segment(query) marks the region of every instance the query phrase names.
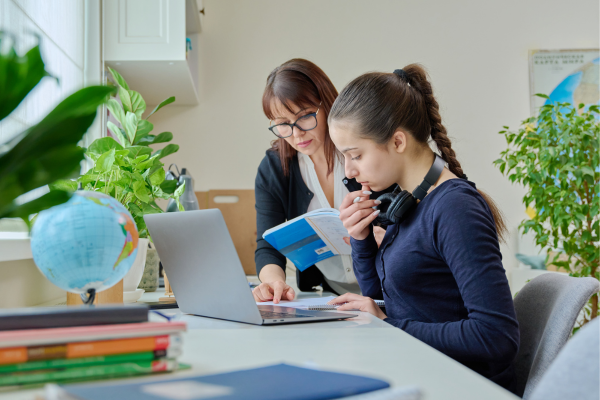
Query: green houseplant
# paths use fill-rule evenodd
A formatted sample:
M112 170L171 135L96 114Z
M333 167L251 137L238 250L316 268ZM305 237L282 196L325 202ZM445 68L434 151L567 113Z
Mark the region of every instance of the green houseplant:
M75 181L62 181L55 184L55 188L73 191L78 182L84 190L100 191L115 198L129 210L135 221L141 238L148 238L148 232L143 218L144 214L160 213L164 211L156 204L157 199L175 199L180 210L184 209L179 202L179 196L185 191L183 186L177 187L177 181L165 180L165 170L161 159L179 150L179 145L170 144L155 152L149 145L167 142L173 138L172 132L164 132L155 136L150 134L154 126L147 119L162 107L175 101L174 97L168 98L160 104L143 120L142 116L146 108L146 103L138 92L130 90L122 76L112 69L109 69L115 81L121 104L114 98L109 99L107 105L111 113L121 126L108 121L108 127L114 137L106 137L95 140L87 149L86 154L94 163L94 167Z
M542 106L539 115L525 120L517 131L512 131L506 126L499 133L505 136L509 148L501 153L501 157L494 162L510 181L520 183L528 189L523 199L524 206L536 209L533 218L523 221L519 227L523 234L533 230L538 245L558 251L551 261L547 255L547 262L566 269L571 276L580 277L588 276L600 279L599 263L600 231L598 214L600 205L600 170L599 163L600 107L593 105L586 110L581 103L577 108L567 103L556 103ZM598 294L594 294L586 307L580 326L598 316ZM559 261L561 255L567 259ZM548 99L547 95L538 96Z
M28 202L18 201L20 196L32 190L79 173L80 163L84 158L84 149L77 145L94 120L99 106L106 102L109 96L116 89L102 86L93 86L79 90L65 99L37 124L22 132L6 143L0 145L0 218L21 218L30 226L29 216L43 210L65 202L71 197L70 190L54 190ZM6 118L38 84L43 78L49 75L45 68L38 45L30 49L26 54L19 56L13 46L2 46L3 42L14 39L8 33L0 31L0 120Z

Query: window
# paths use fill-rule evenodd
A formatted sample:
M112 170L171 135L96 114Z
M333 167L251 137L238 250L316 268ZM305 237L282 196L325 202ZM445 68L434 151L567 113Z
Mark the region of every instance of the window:
M85 86L102 82L101 31L101 0L55 0L49 1L27 0L1 0L0 5L0 29L12 33L16 38L16 49L20 55L37 44L39 35L42 54L48 72L59 80L44 78L24 100L17 109L0 123L0 145L39 121L63 99L75 91ZM0 220L0 232L26 232L26 226L22 221ZM83 142L84 147L102 134L103 118L97 118ZM35 197L48 188L39 188L37 192L26 194ZM0 240L11 235L2 233ZM23 237L22 233L14 236Z

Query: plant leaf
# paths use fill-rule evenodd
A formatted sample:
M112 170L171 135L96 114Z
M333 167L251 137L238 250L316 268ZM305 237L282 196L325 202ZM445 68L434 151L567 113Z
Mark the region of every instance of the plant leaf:
M145 203L142 208L144 215L149 214L155 214L164 212L161 209L150 204Z
M136 138L136 140L135 144L137 145L141 145L146 146L154 143L154 139L157 137L154 135L146 135L140 138L138 134L139 139Z
M147 119L156 112L163 107L176 101L174 96L168 98L163 101L158 105L153 110L146 118Z
M110 121L107 121L107 127L113 135L116 140L123 146L127 147L130 144L122 133L120 128L118 128L115 124Z
M157 159L157 157L155 156L153 156L151 157L143 162L142 162L137 165L136 164L136 169L141 170L145 170L154 164ZM156 171L151 171L150 170L149 175L155 172Z
M142 210L139 206L132 202L131 202L127 204L127 206L133 216L142 216L143 214Z
M128 91L131 101L131 113L132 111L136 115L138 119L141 119L143 113L146 109L146 104L139 92L133 91L134 90L130 90Z
M116 99L112 98L110 99L109 99L107 103L107 107L112 115L121 125L124 125L125 117L125 112L124 112L122 107Z
M17 197L32 190L54 182L59 179L72 177L76 177L80 170L80 163L83 158L84 152L82 148L70 145L65 145L60 147L53 147L35 159L29 158L19 163L19 168L4 179L0 179L0 214Z
M185 181L183 184L176 189L174 193L174 197L178 198L184 193L185 187Z
M62 179L55 181L55 182L48 185L51 191L62 190L60 191L71 192L77 191L78 183L76 180L66 180Z
M146 146L132 146L126 149L129 150L130 157L135 159L141 155L146 155L144 154L150 155L152 151L152 149Z
M583 166L580 168L583 173L592 176L590 177L594 177L594 171L591 167L587 166Z
M118 94L125 112L132 112L133 109L131 97L128 90L123 89L125 88L119 87L118 90Z
M133 190L135 195L138 199L144 203L148 203L150 199L149 196L149 190L147 189L145 181L141 180L143 181L137 181L133 183Z
M110 137L105 137L97 139L88 147L87 151L90 153L94 153L99 155L104 153L112 149L119 150L123 150L123 147L114 139Z
M177 188L178 182L175 180L165 180L160 184L160 188L162 189L164 193L170 194L174 194L174 193Z
M99 157L95 164L95 170L99 172L105 172L109 171L114 163L115 159L115 149L113 148Z
M109 67L108 68L108 69L116 82L119 86L126 90L129 90L129 88L126 82L122 76L115 70Z
M32 89L40 82L42 78L49 75L45 69L39 46L32 47L24 56L19 57L12 47L6 54L0 54L0 94L0 121L7 116L16 108ZM0 31L0 42L6 34Z
M134 142L134 144L139 144L141 139L144 137L148 136L149 132L153 131L153 124L148 121L143 119L139 119L137 122L137 129L136 136Z
M168 144L168 145L154 153L154 155L158 155L158 159L161 159L165 157L178 151L179 149L179 145L173 144Z
M21 205L14 204L10 207L7 208L10 210L5 213L0 212L0 218L21 218L29 225L28 216L52 207L62 204L68 201L72 194L66 191L58 190L53 190L33 200Z
M173 138L173 134L170 132L163 132L159 134L158 134L153 142L153 144L160 143L168 142L172 140Z
M139 156L134 159L131 163L134 165L136 165L148 159L149 157L148 153L143 155Z
M137 130L137 116L133 113L128 111L126 114L124 127L128 137L130 143L134 143Z
M165 172L163 168L161 168L148 177L151 185L154 186L160 185L165 179Z

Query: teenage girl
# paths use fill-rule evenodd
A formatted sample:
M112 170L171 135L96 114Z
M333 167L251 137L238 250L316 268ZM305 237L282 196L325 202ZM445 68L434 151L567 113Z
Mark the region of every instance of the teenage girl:
M331 138L340 152L344 155L346 176L362 184L361 190L348 193L340 207L340 216L351 237L353 267L363 296L349 293L336 298L332 303L347 303L338 310L357 309L369 312L426 343L511 391L516 387L513 361L519 348L519 330L512 299L501 258L499 243L506 231L501 214L490 198L478 190L475 184L467 179L456 157L440 117L439 108L426 74L421 66L413 64L392 73L368 73L357 78L344 88L332 107L328 120ZM399 212L391 217L396 221L388 227L380 248L375 242L372 225L382 211L372 209L383 205L362 195L362 191L377 191L395 184L408 191L397 195L390 209L398 205L399 195L414 206L396 207ZM385 314L371 299L385 299ZM435 166L436 155L429 144L435 145L442 159ZM434 181L427 183L424 178L436 175Z

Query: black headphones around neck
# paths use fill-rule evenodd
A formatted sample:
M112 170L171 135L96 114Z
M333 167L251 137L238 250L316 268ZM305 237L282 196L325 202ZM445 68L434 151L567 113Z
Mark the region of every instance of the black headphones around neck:
M399 186L391 193L386 193L377 198L382 203L377 207L380 212L376 219L379 224L388 226L402 222L405 218L417 204L417 200L422 201L426 195L431 186L435 184L439 178L445 166L445 162L441 157L436 154L435 159L430 169L426 175L422 183L416 187L413 193L403 190Z

